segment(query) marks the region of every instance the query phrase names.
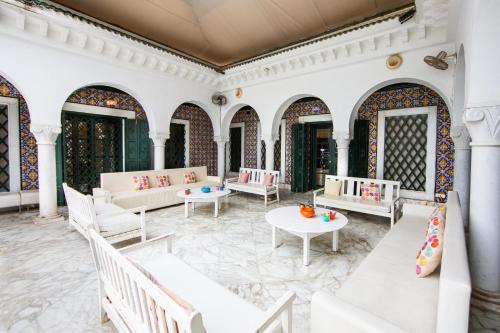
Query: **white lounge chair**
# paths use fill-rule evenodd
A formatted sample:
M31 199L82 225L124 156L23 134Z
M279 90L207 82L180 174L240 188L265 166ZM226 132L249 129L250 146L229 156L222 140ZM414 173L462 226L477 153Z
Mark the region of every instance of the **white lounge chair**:
M134 238L140 237L143 243L146 239L145 210L143 206L130 209L125 209L108 202L106 199L104 203L94 203L95 197L83 194L63 183L63 188L68 208L68 221L71 228L75 228L86 238L88 238L88 229L93 228L110 243L115 243Z

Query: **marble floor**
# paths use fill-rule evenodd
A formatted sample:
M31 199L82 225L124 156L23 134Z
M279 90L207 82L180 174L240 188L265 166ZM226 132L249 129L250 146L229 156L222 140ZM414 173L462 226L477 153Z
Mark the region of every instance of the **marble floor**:
M354 213L349 214L350 223L341 231L338 254L331 251L331 237L321 236L313 240L311 246L311 263L307 268L302 265L302 248L300 239L282 233L283 245L276 249L271 248L271 229L264 219L265 210L262 199L251 196L241 195L229 198L228 203L224 204L218 218L213 217L213 205L205 204L198 205L195 214L185 219L183 205L147 212L148 238L160 235L166 232L175 232L174 253L188 264L262 309L266 309L287 290L293 290L298 295L294 305L294 332L304 333L309 331L309 318L310 300L314 291L322 289L335 292L389 229L388 220ZM115 332L112 323L100 325L97 312L97 289L96 276L87 242L79 233L68 230L66 223L35 225L30 220L37 212L20 213L0 213L0 332L51 332ZM471 332L500 332L500 320L491 314L472 309ZM310 201L311 196L284 194L280 205L287 205Z

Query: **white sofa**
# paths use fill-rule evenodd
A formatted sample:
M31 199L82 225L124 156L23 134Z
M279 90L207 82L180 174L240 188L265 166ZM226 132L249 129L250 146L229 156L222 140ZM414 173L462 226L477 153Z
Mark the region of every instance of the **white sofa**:
M101 321L105 322L107 318L111 319L118 332L168 333L292 333L292 308L295 294L289 290L266 311L262 310L211 280L192 268L171 253L170 235L164 235L146 242L117 250L111 246L93 230L89 230L90 245L96 267L99 284L99 302ZM165 255L149 256L136 263L129 260L126 255L140 248L163 239L168 240Z
M417 278L415 271L417 253L424 241L428 217L432 211L433 207L405 204L403 208L403 216L367 257L334 295L323 291L313 294L311 306L311 333L349 332L385 332L460 333L468 331L469 304L471 288L465 238L457 192L449 192L448 198L441 268L425 278Z
M397 217L396 214L398 210L398 204L400 197L400 182L387 180L360 178L332 175L327 175L324 182L333 181L341 181L340 196L331 196L324 193L324 188L313 191L314 199L314 206L320 206L329 207L368 214L387 217L391 218L391 229ZM361 184L375 184L379 185L381 191L380 196L380 201L364 200L361 197Z
M93 194L96 196L109 196L112 203L124 208L131 208L139 206L145 206L146 210L150 210L172 205L184 203L184 199L176 196L177 192L186 188L190 188L201 187L206 185L210 186L221 185L222 181L220 177L208 176L206 166L194 167L174 169L155 170L135 171L131 172L101 173L101 187L94 189ZM135 190L132 180L132 176L148 176L151 188L144 190ZM156 175L168 175L171 186L165 187L158 187ZM184 174L190 172L195 172L197 183L184 184Z
M227 189L238 192L242 192L265 196L264 197L265 203L266 208L268 203L272 203L279 202L279 176L280 172L276 171L259 169L245 168L240 168L239 174L244 173L250 173L249 178L247 183L239 182L239 177L231 178L226 179L225 185ZM265 175L270 174L274 175L272 185L266 187L264 184ZM268 196L272 195L276 195L276 200L268 201Z

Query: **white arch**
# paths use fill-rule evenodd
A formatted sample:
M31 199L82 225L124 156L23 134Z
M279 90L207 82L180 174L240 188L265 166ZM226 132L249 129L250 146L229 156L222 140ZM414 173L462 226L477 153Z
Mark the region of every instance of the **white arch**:
M253 109L257 114L259 119L259 123L261 123L261 127L262 127L261 118L259 114L255 108L250 105L246 103L239 103L229 107L224 113L223 122L222 120L221 136L224 138L229 139L229 131L231 123L232 120L235 114L241 109L245 107L249 107Z
M10 84L14 86L14 87L20 94L24 99L26 103L28 106L28 111L29 109L30 101L30 97L20 84L2 69L1 71L0 69L0 76L4 77Z
M350 114L349 121L349 131L352 135L354 127L354 122L358 114L359 109L361 106L373 93L382 88L393 84L402 83L411 83L418 84L424 86L433 90L442 98L446 105L449 111L451 109L450 105L451 105L450 101L442 91L434 85L425 80L413 78L392 78L394 79L385 80L378 83L365 92L358 98L356 103L352 109Z
M214 135L215 135L220 131L219 116L213 112L213 108L209 107L207 104L197 100L191 99L180 103L177 107L175 107L174 111L168 115L168 122L170 126L170 124L173 117L178 108L182 105L188 103L198 106L209 118L211 123Z

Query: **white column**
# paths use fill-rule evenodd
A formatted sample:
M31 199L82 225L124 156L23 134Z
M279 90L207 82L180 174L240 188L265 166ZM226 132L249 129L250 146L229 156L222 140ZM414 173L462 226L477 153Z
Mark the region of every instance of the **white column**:
M348 132L334 131L332 137L336 140L337 152L337 176L347 176L348 174L349 147L349 145L351 138Z
M265 169L268 170L274 170L274 153L275 143L278 139L274 136L263 136L263 137L265 144L266 149L265 150L265 155L266 153L265 160Z
M454 142L454 163L453 186L454 191L458 192L464 225L466 227L468 226L469 214L470 183L471 169L471 155L470 136L467 128L463 125L451 127L451 132L450 134Z
M468 129L472 139L470 198L469 233L469 256L471 267L472 283L475 288L496 294L500 293L500 169L500 105L495 106L468 108L464 111L463 120Z
M169 133L163 132L150 132L149 135L153 142L154 148L154 170L161 170L165 168L165 142L169 137Z
M56 171L56 157L55 150L56 140L61 131L61 127L48 125L36 124L31 124L30 128L36 139L38 151L38 171L39 193L39 205L40 215L33 219L34 223L43 222L52 222L65 220L58 212L57 207Z
M217 174L220 178L225 176L225 158L226 144L229 140L228 138L219 136L215 136L214 140L217 144Z

